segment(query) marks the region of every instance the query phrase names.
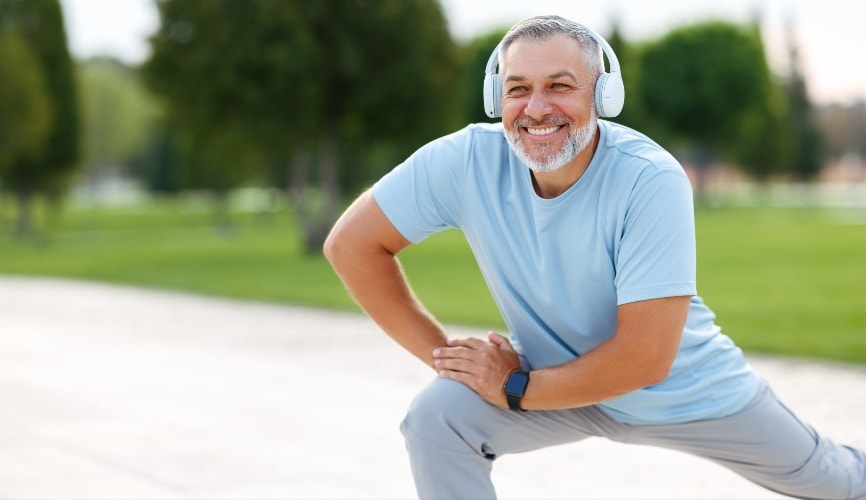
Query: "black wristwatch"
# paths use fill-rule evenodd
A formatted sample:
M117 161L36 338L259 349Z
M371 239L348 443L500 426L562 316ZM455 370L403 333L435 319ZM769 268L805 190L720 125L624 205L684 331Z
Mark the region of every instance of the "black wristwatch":
M520 405L521 400L524 395L529 382L529 372L517 370L509 374L504 385L504 391L510 409L517 411L524 411Z

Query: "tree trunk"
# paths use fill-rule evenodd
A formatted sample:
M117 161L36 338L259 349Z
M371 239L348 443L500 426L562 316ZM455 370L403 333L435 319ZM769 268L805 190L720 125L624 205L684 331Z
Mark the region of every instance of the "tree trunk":
M699 148L692 152L692 158L695 176L693 189L696 203L702 205L708 204L707 195L707 174L712 164L712 155L703 149Z
M229 213L228 200L228 192L222 189L212 190L210 197L213 209L213 214L214 222L219 233L228 236L234 236L236 228L233 221Z
M325 132L320 173L324 200L323 217L320 221L318 230L315 238L311 238L308 242L308 248L320 250L333 224L337 220L340 202L339 177L339 146L338 131L336 126L331 126Z
M307 235L310 227L314 225L312 210L309 193L309 172L312 160L310 150L307 144L301 144L293 152L290 164L290 200L296 211L298 226L302 233L305 246L305 250L309 250L307 247Z
M337 128L328 129L322 140L322 149L318 164L318 171L321 191L319 196L314 196L310 188L309 173L313 163L310 148L305 145L299 146L293 154L291 165L291 198L296 209L300 228L302 232L305 251L312 254L319 253L332 225L337 217L340 204L339 181L339 154Z
M27 238L33 235L33 198L32 193L29 189L23 188L17 191L16 196L18 204L18 216L15 233L18 237Z

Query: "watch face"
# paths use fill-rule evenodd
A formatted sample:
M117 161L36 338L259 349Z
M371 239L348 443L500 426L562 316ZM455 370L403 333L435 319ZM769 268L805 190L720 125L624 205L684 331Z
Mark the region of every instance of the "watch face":
M525 391L528 381L528 374L525 372L519 371L512 373L508 378L504 390L506 393L522 395Z

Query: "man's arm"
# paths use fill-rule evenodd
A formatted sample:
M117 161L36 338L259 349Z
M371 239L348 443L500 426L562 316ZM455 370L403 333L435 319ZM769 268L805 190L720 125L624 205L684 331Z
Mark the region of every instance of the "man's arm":
M346 211L337 222L325 242L324 253L350 294L365 312L390 336L406 349L427 364L433 366L433 349L446 345L446 335L443 328L414 296L395 255L411 243L396 230L386 217L373 197L372 191L367 190Z
M677 354L689 306L690 296L646 300L619 306L616 335L592 351L569 363L533 372L529 388L523 399L523 408L528 409L551 409L590 405L608 400L633 391L665 381Z
M520 406L528 410L545 410L581 407L601 402L661 382L666 378L676 356L689 308L690 296L653 299L626 304L618 307L618 323L615 335L592 351L568 363L531 372L529 385ZM509 372L517 368L514 363L513 350L506 339L490 335L490 342L474 339L451 340L447 348L437 350L435 365L441 376L459 381L471 387L488 401L501 407L507 407L503 391L503 383Z

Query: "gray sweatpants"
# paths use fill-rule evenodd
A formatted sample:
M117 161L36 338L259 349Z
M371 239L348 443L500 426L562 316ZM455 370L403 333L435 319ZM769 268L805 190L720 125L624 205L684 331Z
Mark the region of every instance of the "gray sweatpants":
M401 427L406 441L417 492L421 498L495 498L495 493L490 474L494 458L505 454L523 452L598 436L625 443L654 445L690 453L713 461L770 490L796 497L822 499L866 499L866 453L829 441L795 416L765 384L750 403L738 413L725 418L670 425L630 425L616 422L595 406L569 410L516 412L491 406L469 388L457 382L437 378L415 398Z

